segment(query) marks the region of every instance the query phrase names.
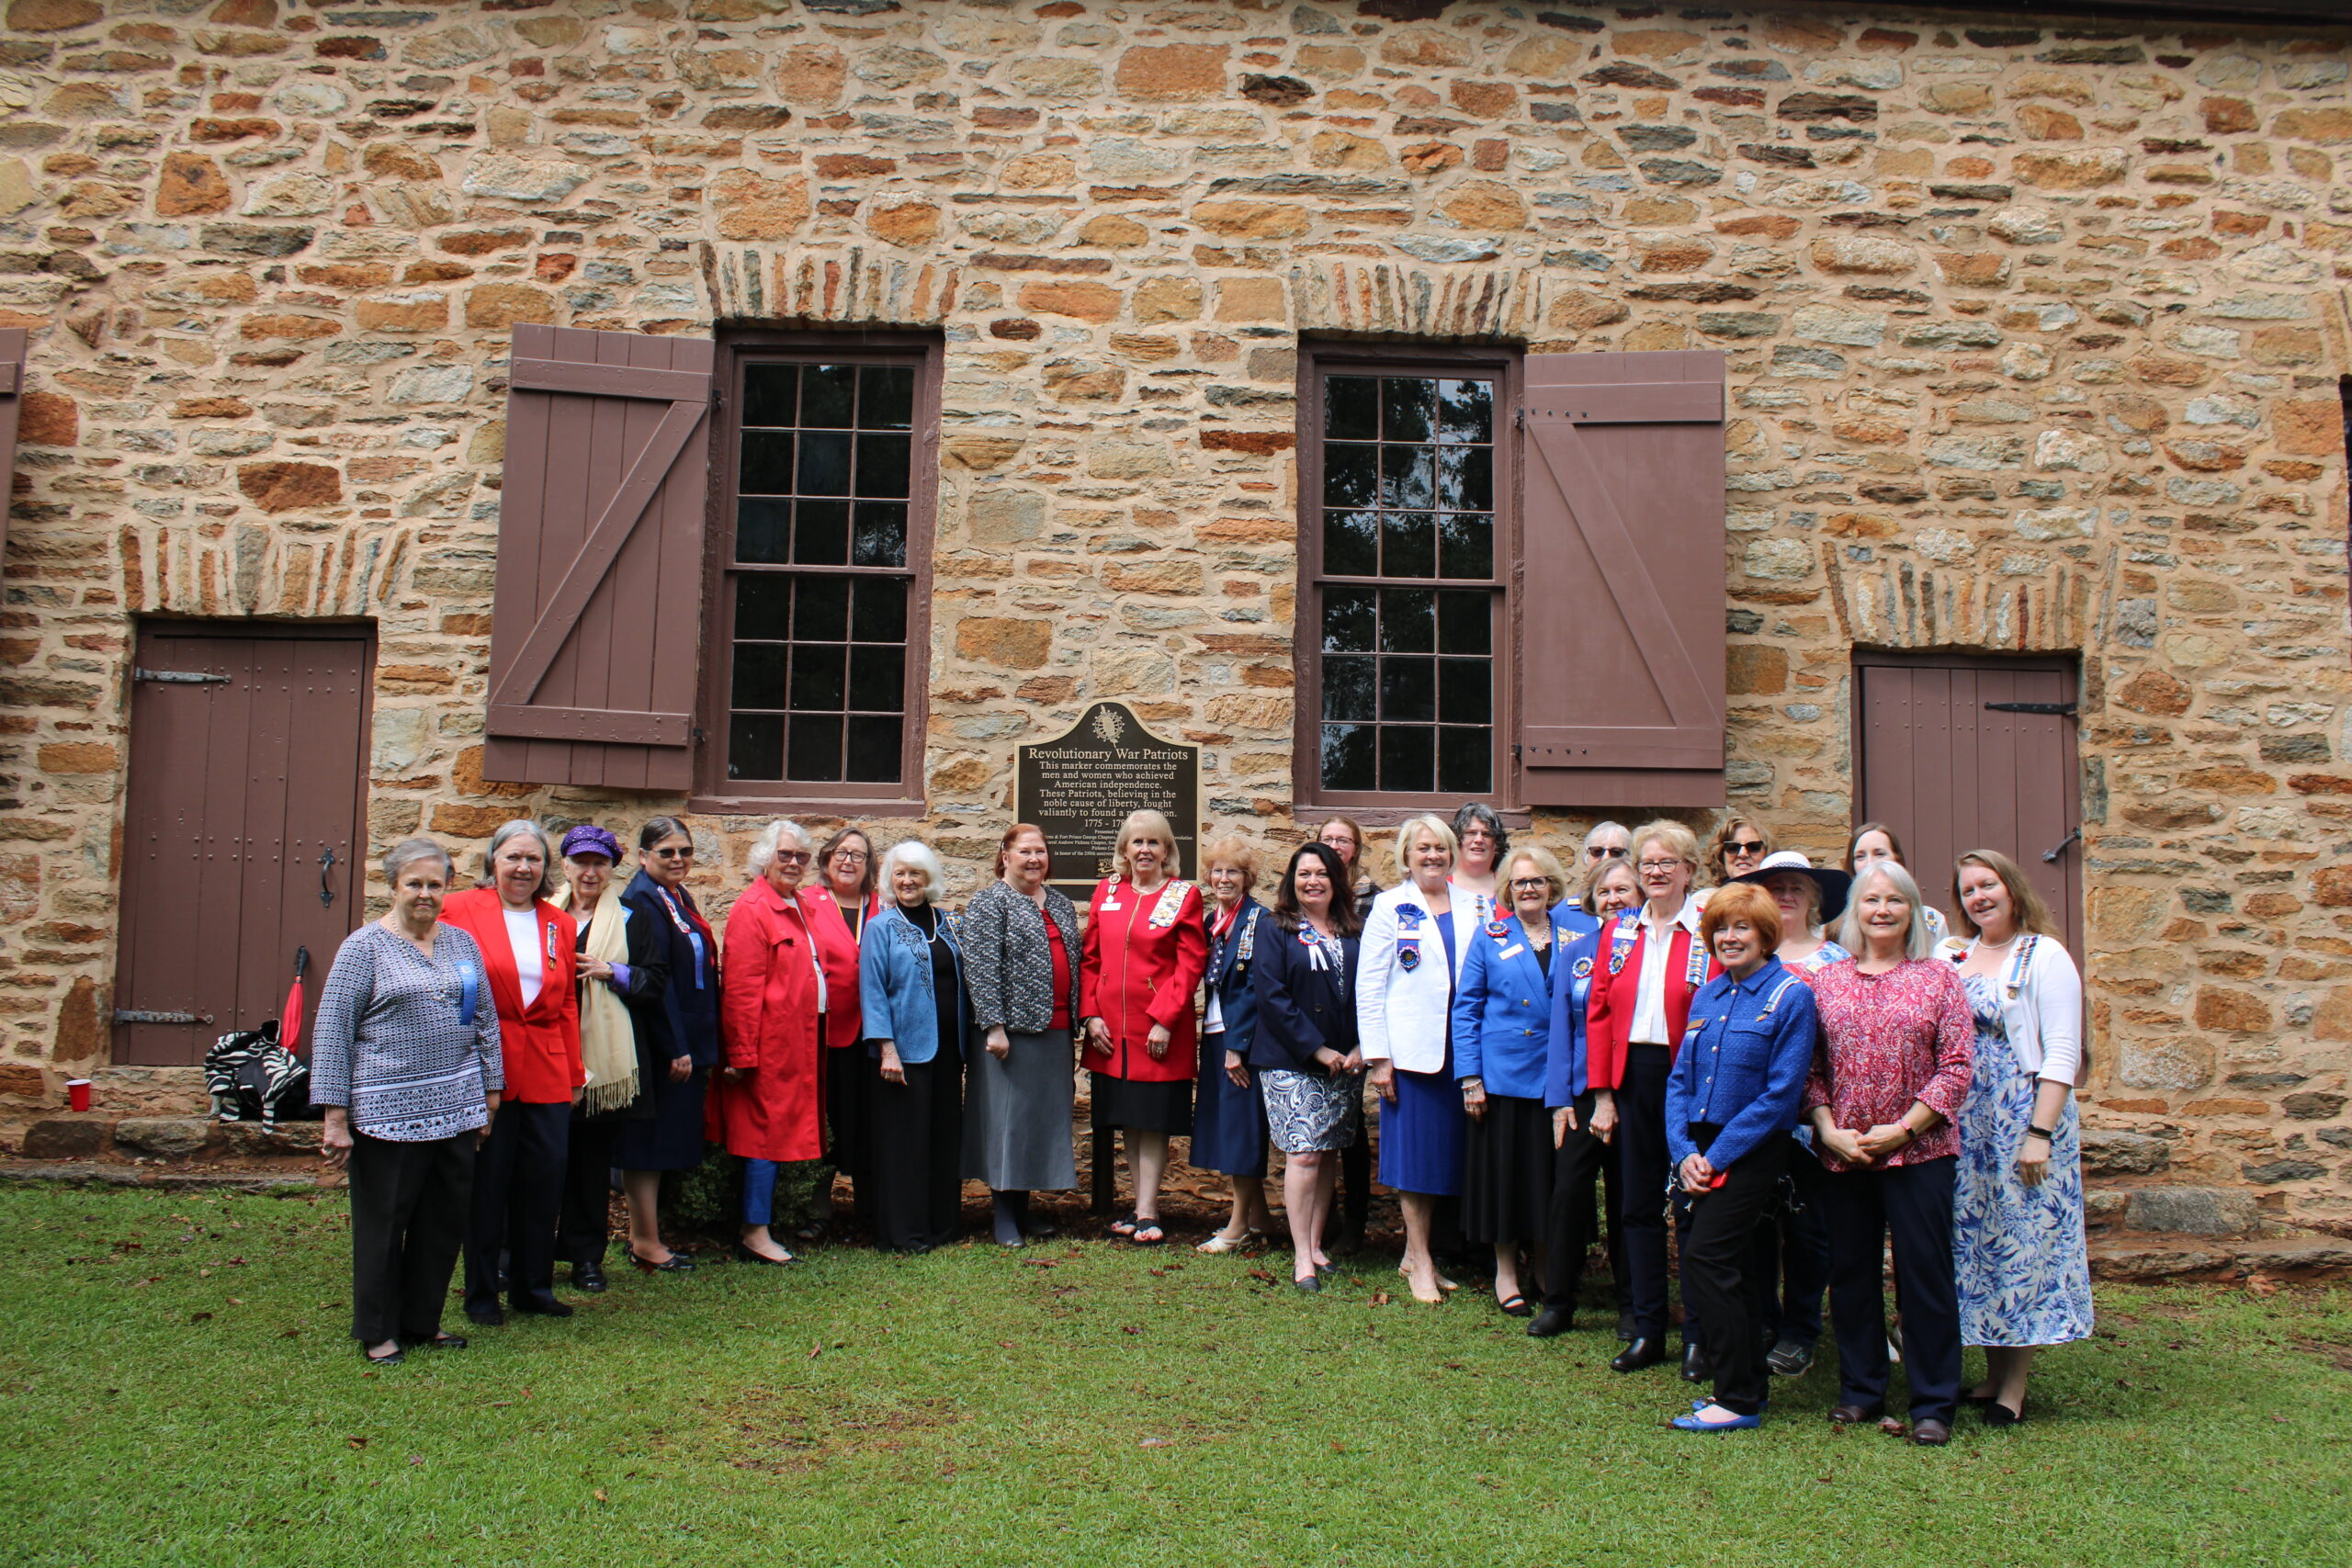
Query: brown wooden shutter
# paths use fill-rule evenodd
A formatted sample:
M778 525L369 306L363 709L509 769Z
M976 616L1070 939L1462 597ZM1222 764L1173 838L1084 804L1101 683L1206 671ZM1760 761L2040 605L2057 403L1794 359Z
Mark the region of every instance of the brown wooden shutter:
M1521 797L1527 805L1637 808L1722 805L1724 800L1724 355L1711 352L1531 355L1524 361L1520 752Z
M514 328L494 603L485 777L499 781L682 790L690 786L698 671L706 502L708 491L714 341L525 325Z
M7 517L13 496L13 463L18 430L19 413L28 364L28 332L23 328L0 330L0 554L5 554Z

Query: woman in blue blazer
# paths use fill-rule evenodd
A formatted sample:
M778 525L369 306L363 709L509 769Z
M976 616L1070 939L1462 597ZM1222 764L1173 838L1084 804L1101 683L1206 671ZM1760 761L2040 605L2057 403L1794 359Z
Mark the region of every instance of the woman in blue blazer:
M1272 1232L1273 1222L1265 1196L1268 1138L1261 1089L1247 1062L1257 1013L1251 974L1259 949L1274 934L1267 909L1250 895L1259 877L1259 862L1254 849L1240 835L1228 835L1201 851L1207 897L1203 915L1209 930L1194 1110L1187 1161L1194 1169L1231 1178L1231 1209L1225 1227L1197 1247L1198 1251L1220 1255Z
M1503 1312L1518 1317L1532 1314L1518 1279L1521 1247L1541 1252L1547 1228L1555 1152L1544 1100L1553 1010L1551 970L1563 940L1552 912L1566 897L1566 878L1555 858L1539 845L1507 850L1500 867L1495 917L1468 935L1453 1005L1453 1063L1469 1125L1462 1222L1464 1236L1494 1247L1496 1297Z
M867 923L860 940L860 992L865 1042L875 1077L866 1096L868 1168L865 1189L873 1193L869 1214L878 1247L918 1254L956 1240L961 1205L962 1058L960 1046L966 1024L965 989L955 920L937 907L944 878L936 854L920 840L907 840L887 852L879 873L888 907Z
M1550 1337L1572 1329L1577 1292L1595 1227L1595 1181L1602 1184L1604 1213L1616 1214L1618 1162L1607 1156L1617 1127L1614 1095L1608 1088L1594 1089L1587 1075L1587 1013L1593 974L1600 959L1601 932L1613 916L1644 901L1637 875L1623 855L1598 861L1577 902L1554 911L1555 927L1578 933L1552 964L1553 1020L1547 1055L1544 1102L1551 1114L1555 1153L1544 1250L1544 1306L1528 1326L1531 1337ZM1619 1338L1631 1338L1629 1288L1618 1224L1609 1220L1608 1254L1620 1308Z
M1354 996L1360 958L1357 919L1344 861L1330 846L1309 842L1295 852L1277 892L1271 921L1254 961L1251 980L1257 1019L1249 1059L1262 1087L1270 1140L1285 1154L1285 1203L1294 1240L1294 1285L1303 1292L1320 1292L1320 1274L1332 1266L1321 1242L1340 1164L1335 1155L1362 1135L1363 1065Z

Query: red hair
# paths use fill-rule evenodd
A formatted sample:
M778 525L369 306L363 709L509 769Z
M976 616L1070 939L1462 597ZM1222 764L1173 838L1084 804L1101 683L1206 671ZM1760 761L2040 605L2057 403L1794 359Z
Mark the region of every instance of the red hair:
M1018 838L1024 834L1036 834L1046 847L1047 859L1046 874L1049 878L1052 874L1052 853L1050 843L1042 828L1030 823L1015 823L1003 834L994 862L992 874L1000 878L1003 876L1008 853Z
M1712 955L1713 939L1720 929L1736 919L1745 919L1758 932L1768 954L1780 946L1783 927L1777 903L1763 886L1750 883L1732 883L1710 895L1700 922L1700 940Z

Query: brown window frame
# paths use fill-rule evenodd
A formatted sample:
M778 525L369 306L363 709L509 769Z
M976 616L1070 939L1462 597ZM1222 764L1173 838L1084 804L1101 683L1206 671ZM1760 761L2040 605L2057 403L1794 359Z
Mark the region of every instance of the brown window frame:
M1521 351L1511 346L1309 342L1301 344L1297 391L1297 576L1294 649L1296 695L1294 737L1294 814L1306 824L1345 814L1370 827L1391 826L1432 809L1448 813L1472 800L1494 807L1517 825L1518 773L1514 750L1520 649L1521 471L1523 451L1515 416L1521 403ZM1494 673L1490 789L1479 795L1325 790L1321 783L1321 589L1326 582L1376 584L1377 579L1326 578L1322 570L1324 381L1331 375L1487 376L1495 379L1494 572L1489 585L1497 596L1491 645Z
M766 814L797 809L831 817L920 817L927 808L924 774L931 649L930 592L938 503L938 440L944 378L944 342L938 335L892 331L805 331L772 326L720 331L704 569L704 661L696 705L695 790L688 808L714 814ZM910 581L899 781L748 781L726 777L735 607L728 581L734 563L744 368L752 363L899 364L915 368L905 575Z

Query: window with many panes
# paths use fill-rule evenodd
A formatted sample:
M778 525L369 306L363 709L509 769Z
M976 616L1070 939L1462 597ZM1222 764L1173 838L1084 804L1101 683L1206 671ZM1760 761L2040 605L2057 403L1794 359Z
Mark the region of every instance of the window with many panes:
M709 660L718 795L899 800L918 795L923 611L918 584L926 562L932 482L921 434L933 415L925 353L802 352L752 343L735 344L728 412L727 524L720 553L717 658Z
M1311 357L1302 438L1302 794L1330 805L1494 797L1499 785L1498 726L1503 696L1496 652L1504 632L1506 442L1508 361L1379 361L1328 351Z

